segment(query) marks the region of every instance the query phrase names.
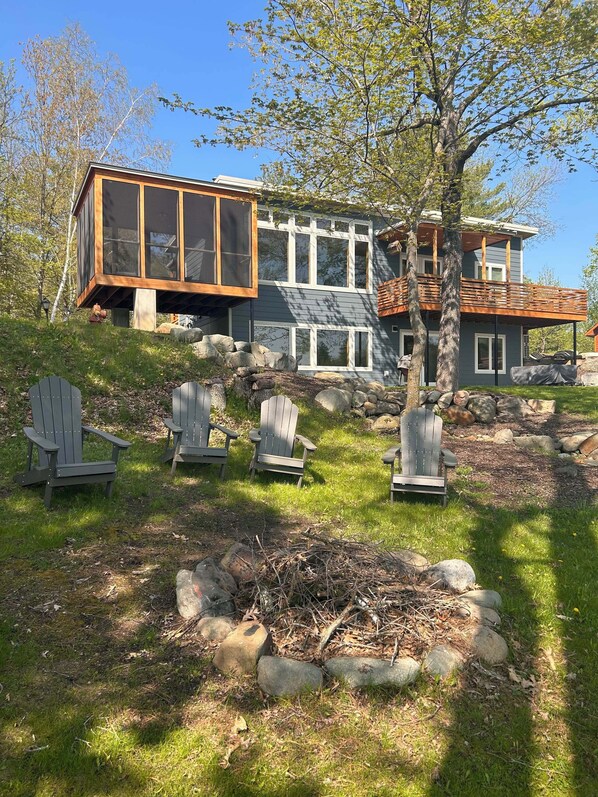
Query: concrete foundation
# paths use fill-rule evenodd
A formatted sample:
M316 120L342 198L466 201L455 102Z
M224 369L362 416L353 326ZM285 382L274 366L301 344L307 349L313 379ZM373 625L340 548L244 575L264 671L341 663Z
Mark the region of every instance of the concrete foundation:
M155 331L156 325L156 291L151 289L135 289L133 320L133 328L146 331Z
M119 327L123 327L128 328L130 325L130 311L125 308L115 308L111 310L111 319L112 325Z

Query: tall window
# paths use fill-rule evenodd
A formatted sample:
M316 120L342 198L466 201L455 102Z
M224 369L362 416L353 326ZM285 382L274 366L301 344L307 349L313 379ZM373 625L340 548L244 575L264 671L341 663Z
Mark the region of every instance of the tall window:
M179 280L178 255L178 192L173 190L146 186L144 192L145 237L146 277L167 280Z
M288 232L277 229L259 229L258 234L258 266L260 279L272 281L288 281Z
M317 366L334 366L347 367L349 364L349 332L346 330L327 330L317 329Z
M318 236L317 243L317 284L336 287L348 287L348 260L349 244L348 240L330 238Z
M220 206L222 284L237 287L251 287L251 203L236 200L221 199Z
M487 263L486 268L487 276L487 280L504 282L506 280L505 269L505 265ZM483 279L483 273L482 264L478 261L475 262L475 279Z
M184 192L183 197L184 260L185 281L213 284L216 282L215 222L215 197L204 195Z
M260 324L255 326L254 336L256 341L265 346L272 351L290 354L290 327L280 327L273 325L264 325Z
M480 374L487 373L494 373L495 369L495 356L494 345L495 339L494 335L488 334L475 334L475 372ZM506 343L505 335L498 335L497 357L498 361L498 372L502 374L506 373L505 361Z
M139 185L118 181L104 180L102 185L103 263L104 274L140 276L139 256Z

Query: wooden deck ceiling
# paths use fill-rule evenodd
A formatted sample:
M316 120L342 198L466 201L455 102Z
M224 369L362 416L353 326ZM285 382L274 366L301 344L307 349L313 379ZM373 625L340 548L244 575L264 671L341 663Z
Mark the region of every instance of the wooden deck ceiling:
M461 278L461 312L463 316L480 316L479 321L484 316L497 316L502 320L516 321L529 326L545 326L587 320L587 291L524 283L506 282ZM378 316L385 317L408 313L407 277L403 276L380 284L378 291ZM441 312L441 276L417 274L422 311Z

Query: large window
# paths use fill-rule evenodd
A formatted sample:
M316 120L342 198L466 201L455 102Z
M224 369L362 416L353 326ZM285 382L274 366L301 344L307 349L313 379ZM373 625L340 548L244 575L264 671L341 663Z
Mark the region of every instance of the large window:
M145 267L146 277L167 280L179 280L178 255L178 192L173 190L146 186L144 192L145 240Z
M506 278L504 265L487 263L486 268L487 280L504 282ZM476 260L475 267L475 279L483 279L483 272L482 263Z
M346 330L325 330L319 329L317 332L317 366L334 367L348 367L349 363L349 332Z
M358 369L367 370L371 368L371 332L366 329L334 328L330 329L313 325L298 327L292 325L257 322L254 329L254 339L272 351L280 351L294 356L300 369L342 370L347 369Z
M103 241L103 270L105 274L140 276L139 256L139 185L120 181L104 180L102 195Z
M258 208L258 268L260 280L317 287L350 290L368 290L370 286L370 260L371 230L369 224L346 219L317 217L303 213L294 213Z
M482 374L495 372L495 354L494 349L495 337L491 334L475 334L475 372ZM498 342L497 354L498 362L498 373L505 374L506 372L505 362L506 348L506 341L504 335L498 335Z
M433 257L419 254L417 257L417 262L416 273L423 274L432 275L435 273L434 268L434 261ZM407 271L407 257L404 253L401 257L400 276L406 275ZM443 267L443 260L441 257L437 257L437 274L441 274Z
M212 196L183 192L183 222L185 251L184 260L185 280L188 281L212 284L216 282L215 220L215 211L216 199Z
M260 324L255 326L255 330L254 337L257 342L265 346L272 351L290 354L291 350L290 341L290 328L285 326L265 325Z
M222 284L237 287L251 287L251 203L236 200L220 199L221 253Z

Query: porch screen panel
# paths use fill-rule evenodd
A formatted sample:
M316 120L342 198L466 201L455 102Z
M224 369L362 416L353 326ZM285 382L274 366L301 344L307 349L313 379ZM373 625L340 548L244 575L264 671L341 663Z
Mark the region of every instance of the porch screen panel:
M146 186L144 192L146 277L158 279L176 280L179 276L178 259L178 192L173 190Z
M335 287L348 287L348 253L349 241L345 239L337 239L318 236L317 243L317 284Z
M77 220L77 258L78 262L77 275L77 287L78 293L81 293L89 283L94 273L94 257L95 253L94 248L95 239L94 232L94 218L93 189L88 192Z
M251 232L252 210L251 203L236 200L220 199L221 264L221 284L237 287L251 287Z
M139 186L135 184L108 180L102 180L103 255L103 272L106 274L140 276L139 197Z
M209 284L215 284L216 280L215 223L215 197L184 192L183 196L184 238L184 257L185 279L187 281Z

